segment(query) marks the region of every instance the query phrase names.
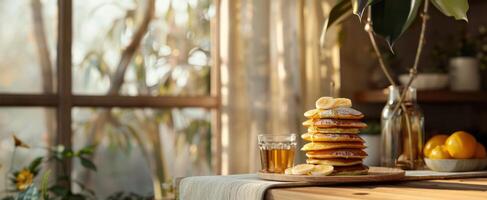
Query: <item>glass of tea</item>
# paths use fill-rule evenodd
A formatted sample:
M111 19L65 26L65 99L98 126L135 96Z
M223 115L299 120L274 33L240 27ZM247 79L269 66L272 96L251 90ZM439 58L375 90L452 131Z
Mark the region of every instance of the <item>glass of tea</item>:
M278 135L266 134L258 135L258 142L260 151L261 167L261 171L267 173L283 173L288 168L294 166L294 157L296 149L296 134Z

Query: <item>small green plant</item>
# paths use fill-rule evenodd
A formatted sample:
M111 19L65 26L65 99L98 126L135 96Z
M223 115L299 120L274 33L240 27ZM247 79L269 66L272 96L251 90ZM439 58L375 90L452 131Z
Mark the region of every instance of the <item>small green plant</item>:
M480 69L485 70L487 67L487 29L485 26L481 26L478 28L478 32L472 35L467 34L465 30L462 37L456 40L454 48L453 56L461 56L474 57L479 59L480 65Z
M87 187L81 182L73 179L67 165L70 160L78 160L83 167L89 170L96 171L97 167L88 157L94 153L95 146L88 146L76 151L59 145L51 148L46 148L49 156L42 157L38 157L31 161L28 165L23 167L18 170L14 170L12 165L8 171L8 175L5 181L6 185L6 193L9 194L0 200L85 200L98 199L93 190ZM140 200L151 199L151 197L145 197L132 193L118 192L108 197L107 200ZM12 160L14 160L17 149L29 149L31 147L13 135L14 145L14 150L12 156ZM62 171L61 175L57 175L53 181L50 181L52 175L51 171L46 167L50 164L57 164ZM80 188L80 192L73 191L71 185L75 185ZM38 182L34 180L39 179Z
M367 123L368 127L362 130L361 133L361 134L368 135L380 135L381 133L381 126L380 122L374 121L368 121Z
M449 35L443 42L436 43L434 47L432 53L431 57L435 62L435 68L441 69L441 72L446 72L449 64L449 60L454 57L473 57L479 59L480 65L480 69L484 70L487 69L487 28L484 26L480 26L477 33L472 34L468 34L466 30L462 30L462 34Z
M72 159L78 159L83 167L91 170L96 171L96 167L92 161L86 158L86 156L93 154L94 148L93 146L89 146L76 151L66 148L61 145L59 145L52 148L45 148L49 152L47 157L37 157L26 166L23 167L19 170L13 170L13 166L10 167L6 182L6 190L9 195L1 199L4 200L74 200L95 199L95 195L93 191L85 187L82 183L72 180L71 176L67 169L66 163ZM51 171L47 169L47 165L54 161L55 164L59 164L63 170L63 175L56 177L52 184L50 183ZM19 149L29 149L31 147L15 136L13 136L14 144L14 152L12 155L12 161L15 157L15 152ZM81 188L81 192L74 192L69 185L64 183L76 184ZM39 184L36 185L34 179L40 178ZM45 167L44 173L40 176L41 168Z

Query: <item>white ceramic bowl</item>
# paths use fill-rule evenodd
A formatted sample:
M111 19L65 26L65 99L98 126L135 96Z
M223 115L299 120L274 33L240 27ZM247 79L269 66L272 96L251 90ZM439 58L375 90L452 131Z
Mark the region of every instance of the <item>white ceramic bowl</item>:
M449 83L449 78L448 74L443 74L439 73L433 74L426 73L424 74L418 74L412 84L412 87L416 88L418 90L434 90L443 89L447 87ZM408 74L404 74L399 76L399 81L400 81L402 85L406 85L409 80L409 76Z
M487 165L487 158L481 159L431 159L425 158L425 162L428 167L432 170L434 171L445 172L458 172L473 171L477 171L486 169Z

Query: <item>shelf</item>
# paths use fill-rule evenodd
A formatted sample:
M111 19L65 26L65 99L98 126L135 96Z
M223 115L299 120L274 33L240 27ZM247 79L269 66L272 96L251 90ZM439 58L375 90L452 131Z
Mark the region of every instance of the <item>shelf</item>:
M418 91L418 102L423 103L487 103L487 92L480 91L472 92L458 92L442 90L436 90L432 91ZM354 100L360 103L385 103L387 99L387 90L371 90L367 91L356 92Z

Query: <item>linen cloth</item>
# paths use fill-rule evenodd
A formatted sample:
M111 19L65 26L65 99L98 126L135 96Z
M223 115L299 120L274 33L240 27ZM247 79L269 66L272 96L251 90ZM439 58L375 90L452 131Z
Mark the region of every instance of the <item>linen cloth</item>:
M311 183L297 182L280 182L263 180L258 178L257 174L238 174L240 175L217 176L200 176L188 177L181 180L179 184L179 199L182 200L260 200L264 198L267 189L279 187L286 187L309 186Z

